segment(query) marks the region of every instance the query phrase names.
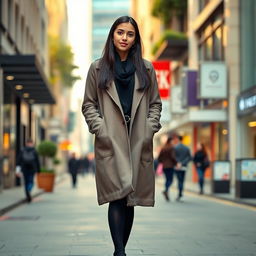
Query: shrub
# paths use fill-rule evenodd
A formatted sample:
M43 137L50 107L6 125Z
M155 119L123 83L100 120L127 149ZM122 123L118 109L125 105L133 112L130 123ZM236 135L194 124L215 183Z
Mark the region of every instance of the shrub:
M55 157L55 156L57 152L57 147L55 143L51 141L42 141L38 146L37 150L38 150L39 155L44 156L42 157L47 157L51 158Z

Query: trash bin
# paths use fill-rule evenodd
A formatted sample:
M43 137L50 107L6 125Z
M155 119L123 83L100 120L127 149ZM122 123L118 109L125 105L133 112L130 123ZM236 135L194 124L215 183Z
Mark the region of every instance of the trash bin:
M256 159L254 158L246 158L242 159L237 159L236 164L236 197L239 198L256 198Z
M218 193L230 193L230 181L231 165L230 161L214 161L213 163L212 182L212 192L213 194Z

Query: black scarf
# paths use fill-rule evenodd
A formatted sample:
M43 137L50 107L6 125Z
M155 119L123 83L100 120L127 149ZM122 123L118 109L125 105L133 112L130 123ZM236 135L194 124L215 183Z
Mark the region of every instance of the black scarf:
M120 57L118 53L115 53L114 74L114 79L116 87L122 107L124 115L131 115L131 110L133 98L133 94L135 81L135 71L136 69L132 61L131 56L128 55L127 59L125 61L121 61Z

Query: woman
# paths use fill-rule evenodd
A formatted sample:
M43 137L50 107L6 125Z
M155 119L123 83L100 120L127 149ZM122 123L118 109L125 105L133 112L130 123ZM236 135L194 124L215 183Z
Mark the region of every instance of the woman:
M167 201L171 201L170 200L168 192L173 180L174 168L176 166L177 162L175 158L175 154L174 149L172 143L172 137L169 137L166 143L161 150L158 158L158 162L163 164L163 171L165 175L165 190L162 192L164 196Z
M109 225L115 249L114 256L125 256L125 248L132 227L134 214L134 206L154 206L154 187L155 183L153 165L153 136L161 127L159 122L161 109L161 101L159 96L155 72L150 62L142 59L141 40L137 24L133 18L124 16L117 19L111 27L105 46L102 58L92 63L88 73L82 110L90 132L95 134L96 185L97 189L97 196L99 205L109 202L108 215Z
M209 166L209 162L207 153L205 147L203 143L198 143L197 146L197 150L194 156L193 161L196 167L199 179L198 179L200 190L199 194L203 194L204 192L203 187L204 189L204 177L205 171Z

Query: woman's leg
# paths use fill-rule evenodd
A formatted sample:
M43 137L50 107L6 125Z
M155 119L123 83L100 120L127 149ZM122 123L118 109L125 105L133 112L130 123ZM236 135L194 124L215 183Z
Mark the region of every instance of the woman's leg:
M118 200L109 203L108 216L108 220L111 234L115 249L115 251L114 255L117 256L121 256L125 255L125 247L127 243L131 230L133 222L134 214L134 207L127 207L127 203L126 198Z
M198 175L198 179L200 190L201 195L203 193L203 189L204 177L204 173L202 169L203 168L197 168Z
M126 247L126 245L128 241L132 227L133 223L134 215L134 207L127 207L126 205L126 215L125 226L123 240L124 247Z

